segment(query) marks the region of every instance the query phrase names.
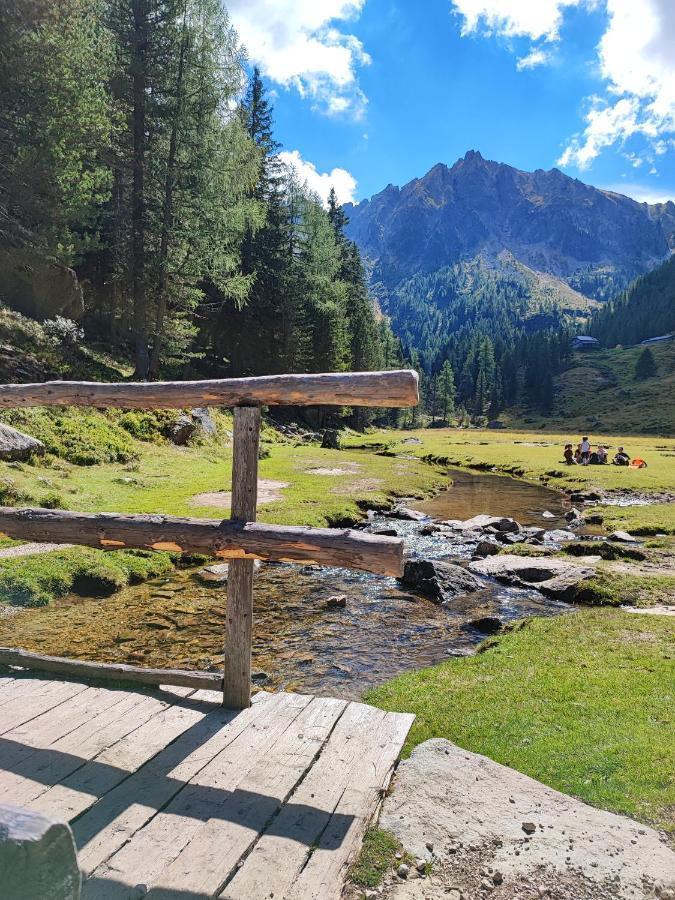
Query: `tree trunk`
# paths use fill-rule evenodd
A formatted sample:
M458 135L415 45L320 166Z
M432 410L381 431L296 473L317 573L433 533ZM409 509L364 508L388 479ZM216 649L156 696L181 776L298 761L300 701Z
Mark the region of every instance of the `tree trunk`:
M147 310L145 276L145 205L146 103L148 35L148 0L132 0L132 9L134 30L131 44L132 92L133 104L132 121L133 155L132 162L132 209L131 213L132 235L132 292L134 312L135 360L136 367L135 376L142 381L147 378L149 366L147 324Z
M178 128L182 113L183 103L185 59L188 44L187 3L184 8L181 42L175 88L175 105L171 130L165 178L159 261L159 276L157 290L157 302L153 345L150 363L150 376L155 379L159 372L164 326L167 309L168 259L169 243L173 221L175 173L178 144Z

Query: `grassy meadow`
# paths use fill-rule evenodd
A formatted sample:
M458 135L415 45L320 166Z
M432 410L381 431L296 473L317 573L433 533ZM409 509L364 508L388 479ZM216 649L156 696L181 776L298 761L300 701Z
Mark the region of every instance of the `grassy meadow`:
M675 654L673 619L661 616L646 616L605 609L585 610L555 618L536 618L483 645L484 650L474 657L453 659L434 667L401 676L367 694L365 700L388 710L414 712L416 717L405 751L432 737L444 737L464 748L487 756L591 804L625 814L675 832L675 682L672 677Z

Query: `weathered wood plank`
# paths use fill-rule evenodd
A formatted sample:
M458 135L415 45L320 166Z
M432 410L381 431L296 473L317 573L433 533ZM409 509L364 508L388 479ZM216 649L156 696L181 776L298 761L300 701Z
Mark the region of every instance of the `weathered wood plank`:
M6 686L0 693L0 707L5 705L16 697L22 696L26 696L31 693L37 693L40 689L44 689L51 681L47 679L24 677L20 673L16 673L16 677L12 679L12 683Z
M230 883L220 895L228 900L267 900L273 883L275 896L284 897L307 860L310 852L328 823L347 786L355 779L362 778L362 770L372 765L371 745L378 739L386 716L385 712L360 703L350 703L335 728L328 743L298 788L291 796L269 829L264 833ZM344 819L343 830L348 831L350 820Z
M87 685L65 682L54 682L48 681L35 692L31 692L24 696L19 696L0 707L0 734L3 734L35 718L45 712L63 703L71 697L87 689Z
M226 612L226 632L224 646L223 704L226 708L243 709L250 705L251 683L251 663L254 560L232 560L229 566L228 575ZM258 460L260 428L260 409L256 407L238 407L234 412L231 519L242 523L255 521L257 502Z
M387 713L376 734L371 734L367 750L351 781L347 785L308 860L289 891L284 895L286 900L338 900L349 866L354 860L361 846L364 834L371 820L382 792L387 787L393 768L414 718L408 714Z
M45 749L73 732L80 733L80 726L90 726L92 721L98 720L98 708L103 709L107 715L111 715L125 698L133 695L102 689L90 688L58 707L49 711L5 734L2 739L3 749L0 755L0 766L3 772L14 772L30 758L36 756L36 751ZM136 702L140 701L140 697L135 695ZM0 776L0 788L2 788L2 776Z
M272 710L267 704L262 705L267 713L256 720L256 726L245 729L239 739L207 763L190 781L176 797L142 828L116 853L94 871L83 887L83 898L95 900L126 900L130 888L141 882L150 887L165 867L173 861L188 843L204 821L220 815L229 795L296 719L312 698L288 694L282 695ZM238 715L250 715L249 709ZM258 712L257 704L250 712Z
M85 679L99 679L132 682L158 686L163 684L190 687L194 689L219 689L222 685L222 676L217 673L164 669L152 669L123 664L109 664L42 655L14 648L0 648L0 665L16 666L32 670L43 671Z
M288 700L281 694L268 699L267 703L256 703L250 709L238 714L222 708L220 703L199 722L185 732L161 753L108 793L101 802L90 809L74 823L73 827L83 869L90 873L107 860L176 796L188 782L214 757L234 743L249 728L257 729L263 721L274 715L277 704L288 705Z
M53 541L111 549L134 548L207 553L225 559L257 559L339 566L380 574L398 576L402 574L403 542L397 538L374 535L349 529L323 529L300 526L283 526L260 523L182 518L157 515L138 515L111 513L93 514L54 510L0 507L0 531L16 538Z
M147 896L156 900L166 896L165 891L192 891L204 896L215 896L236 871L239 862L255 843L260 832L280 810L293 790L311 766L315 757L321 750L347 706L346 701L329 698L314 698L289 729L282 734L274 745L239 784L233 793L224 798L220 809L212 808L210 817L195 831L192 839L179 855L159 876ZM274 887L275 896L283 896ZM271 889L268 883L268 896Z
M180 408L192 406L321 405L383 407L412 407L418 404L418 377L416 372L405 370L397 371L280 375L220 380L187 381L181 382L105 383L57 381L33 384L0 385L0 407L55 406L77 406L143 408Z
M60 815L70 821L81 814L131 774L163 750L167 745L203 719L207 711L202 704L191 704L191 697L175 703L149 695L143 704L128 712L136 727L130 730L128 718L112 726L112 732L121 727L121 732L115 740L106 740L105 748L76 768L59 782L51 787L30 803L30 807L49 815Z

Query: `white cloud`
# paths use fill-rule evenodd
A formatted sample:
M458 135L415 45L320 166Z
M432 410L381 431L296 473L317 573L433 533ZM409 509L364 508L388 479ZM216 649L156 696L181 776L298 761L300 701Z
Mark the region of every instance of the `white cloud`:
M622 183L605 185L602 189L628 196L639 202L644 202L652 204L670 201L675 201L675 189L670 191L656 188L649 185L643 185L635 183L620 182Z
M593 106L586 116L586 126L583 132L572 139L559 160L560 165L576 164L581 169L588 167L603 148L640 134L658 155L664 152L663 136L675 131L675 5L672 0L606 0L608 26L599 43L598 54L600 73L607 83L607 95L602 106Z
M228 8L232 22L248 52L250 60L259 65L264 75L286 88L295 88L328 115L348 115L359 119L363 114L367 100L358 85L356 74L358 66L368 64L371 60L359 39L337 27L337 23L343 23L359 15L366 0L229 0Z
M543 65L551 61L552 57L550 52L541 48L533 48L526 56L518 58L516 65L517 70L521 71L534 68L538 66Z
M476 33L530 41L530 51L516 61L519 71L550 61L548 45L559 40L565 13L572 7L600 9L606 13L607 24L597 48L597 70L604 83L603 96L589 98L583 131L571 138L558 161L559 165L587 168L603 149L638 135L656 154L663 155L673 142L663 140L675 131L675 0L450 0L455 12L463 18L462 34Z
M320 173L314 164L303 159L298 150L280 152L279 157L284 164L295 169L300 181L306 183L310 190L317 194L326 207L330 187L334 187L339 203L354 202L357 183L353 175L344 168L336 167L329 172Z
M456 11L464 19L462 35L482 30L488 34L497 34L508 37L527 37L534 40L554 41L558 39L564 8L578 6L587 0L450 0Z

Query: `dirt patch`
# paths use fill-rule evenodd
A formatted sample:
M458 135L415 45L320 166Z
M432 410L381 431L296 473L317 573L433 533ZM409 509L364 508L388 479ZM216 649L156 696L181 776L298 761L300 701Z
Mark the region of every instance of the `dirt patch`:
M195 506L205 506L223 509L229 509L231 505L231 491L216 491L214 492L206 492L194 495L190 498L190 503ZM281 491L289 486L288 482L264 479L259 479L258 484L258 490L257 501L259 505L278 501L282 499Z
M320 466L314 467L304 470L305 474L321 476L336 476L353 474L362 469L362 465L357 463L347 463L339 467L326 467Z
M637 614L654 615L661 615L675 617L675 605L660 605L647 608L621 607L624 611Z
M371 478L364 478L351 481L346 484L331 489L330 493L340 495L352 495L356 493L363 493L374 492L380 490L381 486L384 482L383 479Z

